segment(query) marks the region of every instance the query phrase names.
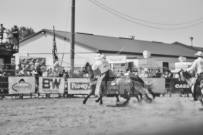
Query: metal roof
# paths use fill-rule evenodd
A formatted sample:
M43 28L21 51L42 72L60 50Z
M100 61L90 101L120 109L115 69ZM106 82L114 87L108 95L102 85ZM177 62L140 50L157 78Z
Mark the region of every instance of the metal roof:
M187 46L187 45L172 43L171 44L159 42L151 41L146 41L133 39L127 38L112 37L96 35L85 33L75 33L75 42L82 45L99 51L110 52L118 52L122 50L123 53L130 54L142 54L142 52L146 50L150 51L152 55L163 56L167 56L176 57L183 56L193 58L195 58L194 54L198 51L197 50ZM60 31L55 30L56 37L57 37L65 39L69 41L70 39L70 32ZM42 32L45 32L49 34L53 34L53 30L43 29L37 33L21 41L22 42Z

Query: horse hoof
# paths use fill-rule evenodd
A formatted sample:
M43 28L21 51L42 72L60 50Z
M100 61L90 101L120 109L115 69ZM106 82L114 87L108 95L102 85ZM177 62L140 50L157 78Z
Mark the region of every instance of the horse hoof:
M199 111L203 111L203 108L199 108Z
M99 102L99 100L95 100L95 102Z

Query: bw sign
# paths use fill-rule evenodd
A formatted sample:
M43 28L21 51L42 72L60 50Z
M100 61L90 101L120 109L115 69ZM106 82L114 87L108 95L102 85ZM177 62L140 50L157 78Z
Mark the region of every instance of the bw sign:
M42 93L64 93L64 91L65 83L64 78L56 77L40 77L39 80L39 92Z

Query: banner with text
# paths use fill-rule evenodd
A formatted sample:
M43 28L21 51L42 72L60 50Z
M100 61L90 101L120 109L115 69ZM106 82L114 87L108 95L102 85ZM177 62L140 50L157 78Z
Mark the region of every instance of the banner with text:
M191 86L190 88L189 83L188 85L186 81L173 80L173 86L172 87L174 91L172 92L176 92L182 90L185 92L191 93Z
M43 94L48 93L46 94L55 93L64 93L65 83L65 82L64 78L58 77L40 77L39 80L39 93L45 93Z
M9 94L26 94L35 93L35 78L33 77L9 77L9 81L8 79L9 85Z
M68 78L68 94L89 94L91 90L89 86L90 81L89 78Z

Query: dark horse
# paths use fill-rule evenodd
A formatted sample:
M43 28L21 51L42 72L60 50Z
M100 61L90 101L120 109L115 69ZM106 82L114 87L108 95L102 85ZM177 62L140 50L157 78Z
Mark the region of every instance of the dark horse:
M193 94L194 99L196 99L200 101L203 107L203 80L202 78L199 82L201 83L199 84L195 84L196 79L191 74L186 71L181 70L179 73L180 75L180 77L183 81L186 80L186 82L190 85L192 89L191 90ZM197 85L195 89L194 86L194 85Z
M88 63L87 62L83 70L83 71L86 75L87 73L89 78L90 78L90 82L89 84L91 91L83 101L83 104L86 104L86 102L90 96L94 95L95 93L95 92L97 81L98 78L95 76L99 75L98 71L93 71L91 65ZM103 101L99 98L94 102L100 102L100 104L103 104ZM120 101L118 96L117 94L113 95L116 97L116 101L118 102Z

